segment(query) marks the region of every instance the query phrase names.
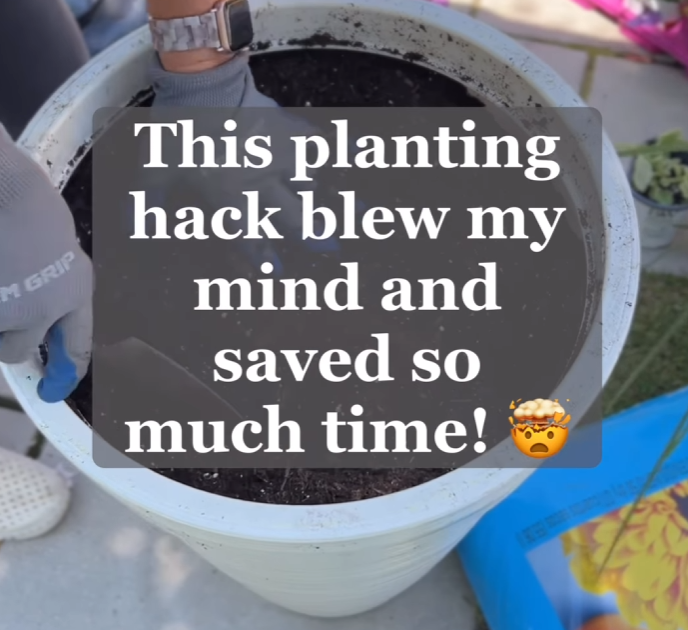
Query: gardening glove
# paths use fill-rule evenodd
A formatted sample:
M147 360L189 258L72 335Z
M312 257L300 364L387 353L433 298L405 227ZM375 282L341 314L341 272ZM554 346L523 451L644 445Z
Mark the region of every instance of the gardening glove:
M297 194L299 190L315 189L314 182L289 182L294 175L294 147L291 136L323 135L306 123L283 110L279 118L269 116L260 122L254 114L242 124L240 108L280 108L276 102L258 91L249 66L248 54L240 54L213 70L191 74L179 74L165 71L156 57L152 70L152 81L156 94L153 107L195 108L207 107L233 109L231 116L238 122L237 130L246 136L263 135L271 136L272 164L265 169L203 169L199 172L205 177L203 193L217 208L229 206L241 209L246 205L246 199L240 192L259 190L262 208L275 207L282 209L271 217L277 230L286 238L301 239L301 199ZM250 241L240 239L253 266L265 262L273 263L276 275L280 273L281 263L268 239ZM336 252L338 248L337 240L333 238L324 241L312 240L303 243L311 251L317 253ZM206 135L198 122L195 131L196 135ZM272 129L255 127L266 122ZM243 227L243 211L242 218L237 223L237 227ZM247 128L251 123L254 128Z
M55 471L34 460L19 454L0 448L0 541L13 540L23 540L40 536L46 533L59 523L66 511L69 504L70 492L68 482Z
M38 164L16 146L4 128L0 125L0 363L20 363L30 358L40 345L47 341L49 356L44 375L37 388L40 399L51 403L63 400L71 394L87 371L91 355L93 274L91 262L79 245L71 212Z

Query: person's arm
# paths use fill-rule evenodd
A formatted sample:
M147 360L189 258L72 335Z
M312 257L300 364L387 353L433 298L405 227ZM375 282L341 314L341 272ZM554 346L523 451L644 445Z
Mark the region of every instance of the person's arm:
M210 70L224 64L232 58L234 54L227 52L221 52L211 49L161 53L159 55L161 64L166 71L176 73L197 73ZM217 4L217 0L148 0L148 14L155 19L173 19L205 14Z
M252 169L224 169L203 180L201 193L211 205L245 208L246 199L242 191L260 190L265 207L275 207L285 210L277 215L275 222L286 234L297 235L302 220L300 191L288 181L293 175L294 154L290 136L318 136L318 131L305 121L288 113L282 113L277 102L260 92L252 75L248 50L242 49L235 53L219 52L212 48L169 53L163 51L171 47L165 41L165 36L175 36L184 41L184 33L170 33L170 24L163 27L151 24L153 41L159 53L151 58L150 76L155 95L151 110L154 116L156 108L179 109L220 108L226 110L241 108L242 112L227 112L238 123L238 137L247 138L257 134L270 136L273 161L270 167L252 173ZM217 0L147 0L150 17L154 20L175 20L208 14L219 4ZM273 265L275 276L279 276L283 268L282 261L276 251L266 242L256 243L242 239L241 246L250 264L258 268L267 261ZM201 113L197 120L196 133L211 136L224 129L212 115L205 117ZM299 240L305 247L320 253L337 251L336 238L324 242ZM198 187L198 178L190 177L189 187ZM210 126L207 132L199 131L206 121ZM192 20L185 23L194 29ZM169 191L161 190L158 194L165 195ZM183 46L189 42L176 42ZM238 37L243 42L249 38Z

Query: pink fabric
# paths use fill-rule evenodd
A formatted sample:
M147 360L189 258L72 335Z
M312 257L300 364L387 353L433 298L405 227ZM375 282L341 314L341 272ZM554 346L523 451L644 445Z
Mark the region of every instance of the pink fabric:
M624 0L574 0L585 8L599 10L618 23L621 31L627 38L651 52L661 52L671 56L688 68L688 3L684 2L682 16L676 23L669 25L663 25L658 19L649 12L643 15L639 15L631 11Z
M657 18L650 13L639 15L629 9L626 0L574 0L580 5L591 10L598 10L617 22L622 33L630 40L653 53L663 53L671 56L688 68L688 0L684 0L682 16L675 24L665 25L659 22ZM448 6L450 0L427 0L439 5ZM562 0L539 0L543 2L560 1Z

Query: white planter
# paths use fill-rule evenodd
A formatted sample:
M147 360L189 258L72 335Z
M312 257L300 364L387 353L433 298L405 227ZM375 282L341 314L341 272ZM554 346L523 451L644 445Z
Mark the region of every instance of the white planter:
M533 471L501 468L459 470L420 487L384 497L339 505L307 507L263 505L228 499L186 487L145 469L101 469L92 462L92 431L64 404L46 405L37 398L38 362L2 368L10 385L32 419L54 445L88 477L151 522L182 539L222 571L270 601L304 614L335 617L354 614L379 606L417 581L451 551L485 512L512 492ZM546 106L585 106L575 93L547 66L509 38L463 14L417 0L304 0L252 0L258 41L272 41L276 47L289 40L305 38L323 30L340 40L358 40L372 50L378 45L403 53L422 52L430 65L454 77L468 72L482 98L525 107L531 98ZM70 80L32 121L21 142L60 186L74 169L72 161L92 133L92 112L103 106L122 106L146 86L146 66L151 52L145 28L116 44ZM602 183L606 200L604 224L613 226L606 235L606 281L602 307L604 326L603 372L605 381L617 361L629 329L638 288L639 250L636 215L626 177L609 141L605 139Z
M676 234L675 215L676 213L655 208L636 200L636 204L646 206L637 210L645 216L642 223L641 236L641 241L642 247L649 249L662 249L670 246Z
M688 205L668 207L659 205L636 193L636 208L641 228L641 246L646 249L663 249L669 247L673 241L677 231L677 227L681 222L688 212Z
M670 246L676 234L677 226L681 224L688 212L688 202L680 205L661 205L633 188L633 175L635 167L635 160L631 160L629 166L628 176L635 202L637 215L640 228L641 248L649 250L665 249Z

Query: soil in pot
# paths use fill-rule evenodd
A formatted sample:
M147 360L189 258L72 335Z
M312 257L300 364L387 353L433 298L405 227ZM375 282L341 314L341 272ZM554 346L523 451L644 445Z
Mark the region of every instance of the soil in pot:
M285 52L265 52L253 56L251 63L258 88L283 106L400 107L482 107L482 103L470 95L464 86L435 72L400 59L350 50L304 49ZM179 482L213 493L238 499L278 504L329 504L376 497L414 487L445 474L452 469L291 469L286 471L278 469L166 469L156 471ZM92 179L91 155L87 153L64 189L64 195L74 214L79 234L85 249L90 255ZM584 249L578 251L558 251L551 260L542 257L542 273L552 274L567 285L567 269L570 264L585 264ZM91 419L91 379L88 375L69 402L76 411L90 423ZM296 322L288 332L296 347L317 347L312 330ZM586 287L571 287L572 302L560 306L569 310L584 303L579 294ZM562 346L573 347L579 331L562 331ZM563 364L552 370L552 388L567 366ZM428 332L428 343L436 343L437 328ZM270 331L253 330L254 337L269 336ZM454 349L462 347L457 339L447 339ZM300 343L294 338L300 336L309 343ZM476 397L487 392L470 392ZM435 346L414 344L415 348ZM451 251L455 251L456 243L450 243ZM498 334L491 343L499 344ZM547 318L547 307L540 313ZM183 357L172 357L182 363ZM394 401L387 401L388 409Z

